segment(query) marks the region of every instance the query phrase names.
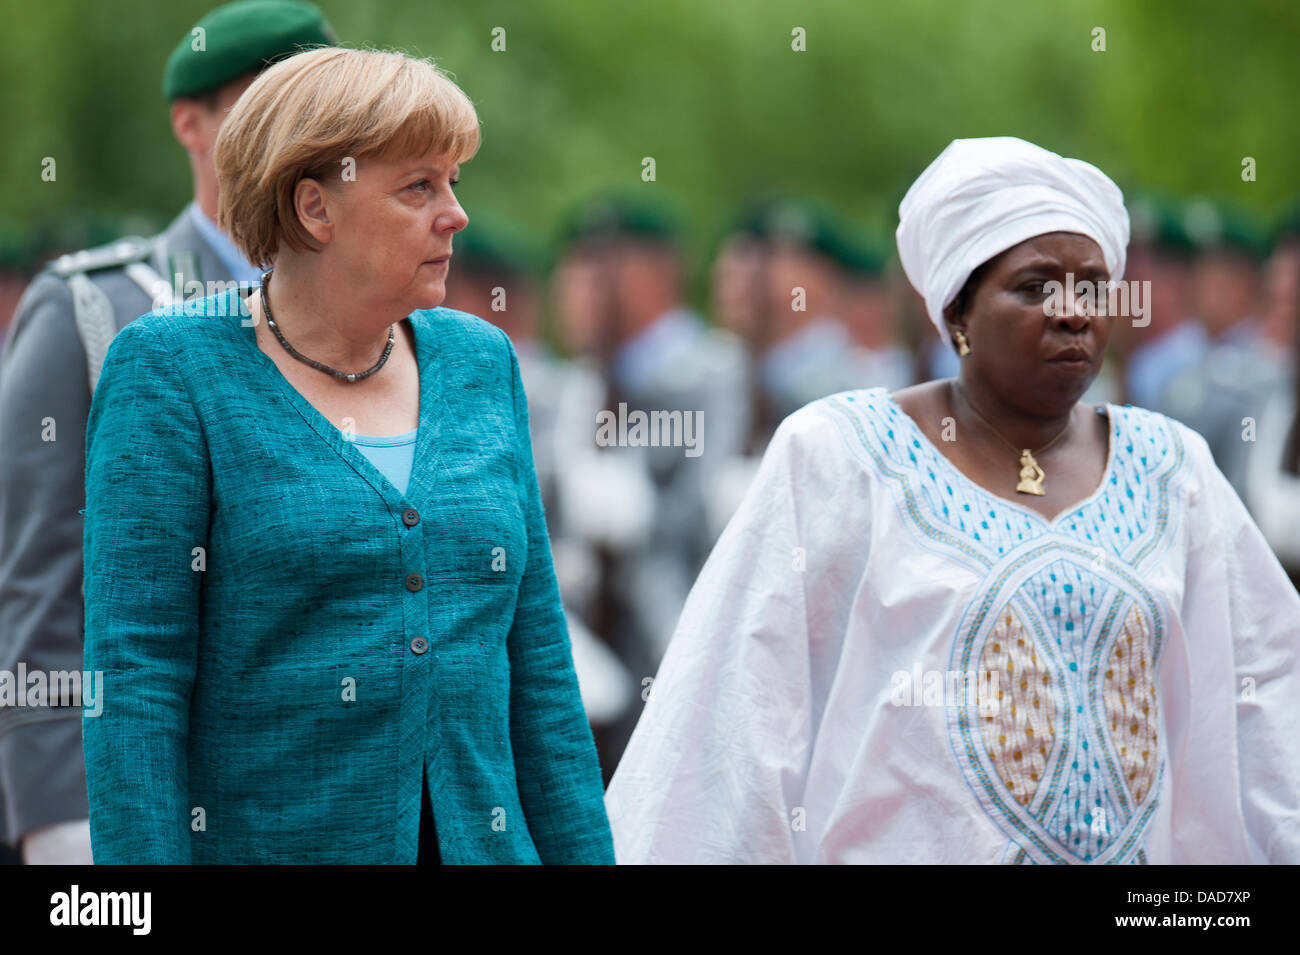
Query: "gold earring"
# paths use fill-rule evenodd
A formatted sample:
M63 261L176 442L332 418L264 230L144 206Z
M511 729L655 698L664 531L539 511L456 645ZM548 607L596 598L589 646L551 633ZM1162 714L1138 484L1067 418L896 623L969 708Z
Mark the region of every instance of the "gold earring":
M969 354L971 350L968 342L962 330L956 329L953 334L958 346L958 354L963 357Z

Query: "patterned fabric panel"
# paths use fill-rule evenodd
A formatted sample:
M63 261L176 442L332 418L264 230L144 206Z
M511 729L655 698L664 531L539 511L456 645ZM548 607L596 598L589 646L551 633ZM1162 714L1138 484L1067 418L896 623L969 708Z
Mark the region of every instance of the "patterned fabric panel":
M1139 565L1169 535L1170 483L1185 454L1177 431L1161 416L1136 408L1110 405L1110 453L1100 486L1085 500L1053 520L979 487L951 464L882 388L833 395L825 401L851 448L887 485L921 545L946 551L982 579L956 621L949 666L963 673L976 668L997 687L993 709L973 700L953 709L949 727L951 749L976 798L1009 838L1005 860L1017 863L1144 863L1143 834L1154 812L1164 765L1155 674L1167 625L1167 609L1145 586Z

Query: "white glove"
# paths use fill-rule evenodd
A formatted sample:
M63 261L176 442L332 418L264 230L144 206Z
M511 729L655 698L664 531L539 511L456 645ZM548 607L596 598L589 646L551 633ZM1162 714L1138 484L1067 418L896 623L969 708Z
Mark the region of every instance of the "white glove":
M91 847L90 826L89 819L80 819L39 828L23 836L21 843L21 854L25 865L93 865Z

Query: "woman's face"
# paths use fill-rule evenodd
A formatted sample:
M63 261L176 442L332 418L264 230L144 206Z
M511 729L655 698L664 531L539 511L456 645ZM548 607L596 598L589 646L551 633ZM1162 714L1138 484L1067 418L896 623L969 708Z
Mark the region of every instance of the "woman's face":
M459 177L459 164L451 157L432 152L424 156L400 158L364 158L355 164L355 179L342 178L329 185L327 206L332 230L325 251L335 272L376 304L391 305L404 313L439 306L445 297L454 234L467 226L468 218L454 195L453 184Z
M1084 281L1102 286L1110 277L1098 243L1081 234L1058 232L1035 237L1009 249L986 263L985 272L963 314L958 316L955 303L944 311L950 328L963 328L971 350L962 360L962 380L990 388L1008 404L1040 413L1074 405L1098 374L1115 317L1080 313L1079 296ZM1047 283L1054 281L1068 288L1067 275L1072 272L1076 298L1074 315L1052 308Z

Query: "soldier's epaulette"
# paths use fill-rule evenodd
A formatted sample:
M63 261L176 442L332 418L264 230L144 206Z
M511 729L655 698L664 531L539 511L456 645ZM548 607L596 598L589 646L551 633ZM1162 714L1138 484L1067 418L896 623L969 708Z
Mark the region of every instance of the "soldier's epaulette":
M45 269L65 279L76 274L121 267L148 259L152 253L152 241L138 236L128 236L105 245L60 256L47 264Z

